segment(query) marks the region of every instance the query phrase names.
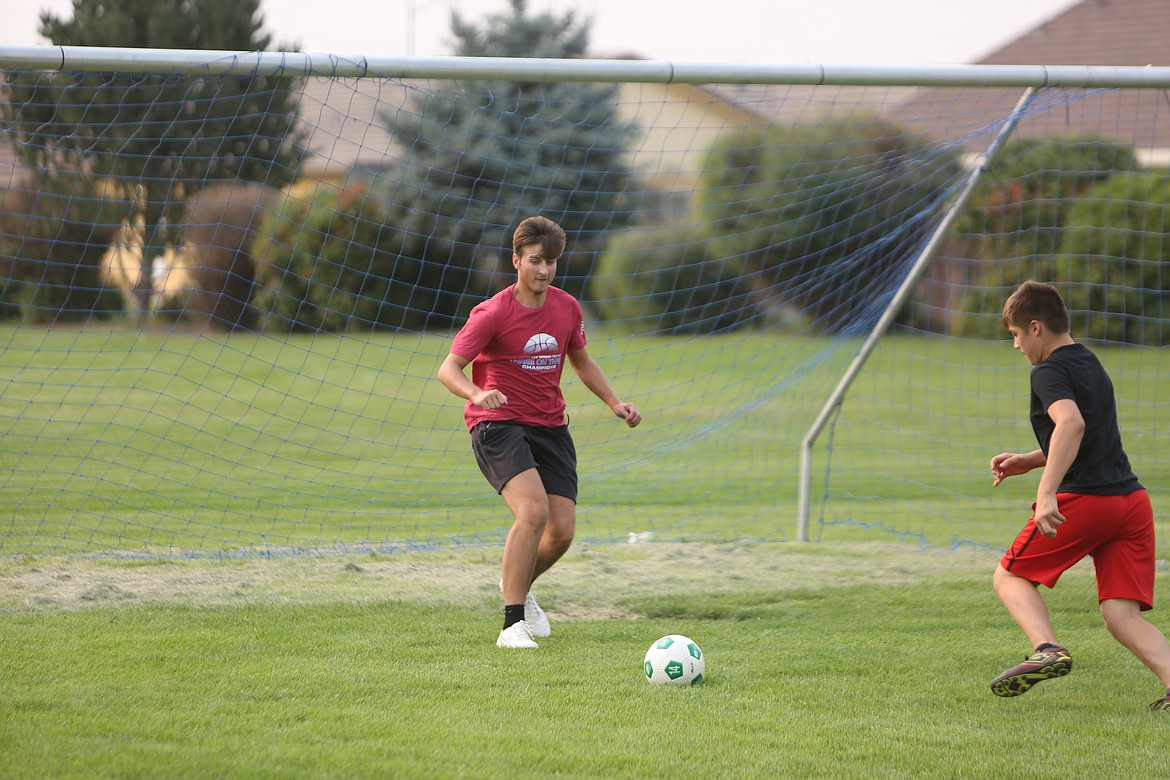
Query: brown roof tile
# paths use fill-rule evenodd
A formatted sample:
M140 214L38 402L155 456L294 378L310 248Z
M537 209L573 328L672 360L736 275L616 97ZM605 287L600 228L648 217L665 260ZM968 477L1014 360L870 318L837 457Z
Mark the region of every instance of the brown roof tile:
M1119 66L1170 65L1170 0L1083 0L978 61L982 65L1108 65ZM1102 136L1135 144L1140 157L1165 165L1170 144L1170 100L1165 89L1051 91L1040 100L1045 110L1031 114L1015 129L1016 136ZM972 89L937 88L927 90L899 109L908 122L930 134L950 140L961 140L974 149L983 149L1024 92L1020 89Z

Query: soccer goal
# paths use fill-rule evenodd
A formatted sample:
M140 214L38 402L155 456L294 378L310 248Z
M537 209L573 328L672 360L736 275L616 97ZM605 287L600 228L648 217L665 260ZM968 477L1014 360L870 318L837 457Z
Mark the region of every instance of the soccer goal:
M304 54L0 47L4 81L0 113L0 427L0 555L63 554L170 556L283 555L502 544L511 516L475 468L459 402L434 375L472 306L513 282L510 235L521 218L543 213L569 234L556 282L584 303L590 349L621 396L640 405L645 423L630 431L566 372L566 396L582 474L577 538L594 542L848 540L898 536L929 547L1002 546L1025 518L1034 484L1021 479L992 490L987 461L1002 449L1031 449L1026 362L1014 352L998 317L1004 297L1027 277L1057 282L1073 313L1073 336L1092 342L1116 381L1125 445L1165 527L1170 444L1165 349L1170 336L1170 69L1014 67L885 68L482 58L341 58Z

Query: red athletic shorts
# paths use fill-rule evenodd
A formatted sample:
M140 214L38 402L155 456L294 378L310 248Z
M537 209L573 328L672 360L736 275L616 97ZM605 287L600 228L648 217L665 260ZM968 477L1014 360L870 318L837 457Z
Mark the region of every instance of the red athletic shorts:
M1064 493L1057 494L1060 512L1066 518L1054 538L1042 536L1032 517L999 562L1007 570L1030 581L1053 588L1063 573L1087 555L1093 558L1098 586L1098 601L1121 598L1138 601L1144 611L1153 607L1155 568L1155 533L1152 508L1147 492L1143 489L1126 495L1110 496Z

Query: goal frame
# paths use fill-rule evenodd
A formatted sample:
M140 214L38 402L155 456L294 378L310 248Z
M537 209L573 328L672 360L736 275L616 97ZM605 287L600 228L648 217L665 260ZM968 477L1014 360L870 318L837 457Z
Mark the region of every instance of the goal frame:
M1048 88L1170 88L1170 66L1035 65L937 65L891 66L808 63L739 63L698 61L430 56L346 56L328 53L157 49L44 45L40 46L0 46L0 67L14 69L132 73L155 72L233 76L268 75L362 78L367 77L417 79L518 79L541 82L563 81L704 84L763 84L820 86L993 87Z
M985 151L976 158L968 177L867 337L801 442L796 539L809 541L809 528L812 452L817 437L843 402L844 395L936 254L941 240L971 196L977 184L1029 104L1045 88L1093 89L1097 88L1170 89L1170 67L1077 65L944 65L888 66L810 63L743 63L649 60L513 58L435 56L347 56L325 53L180 50L71 46L0 46L0 68L75 72L150 73L221 76L250 75L309 77L424 79L511 79L541 82L562 82L893 87L971 87L1024 89L1023 96Z

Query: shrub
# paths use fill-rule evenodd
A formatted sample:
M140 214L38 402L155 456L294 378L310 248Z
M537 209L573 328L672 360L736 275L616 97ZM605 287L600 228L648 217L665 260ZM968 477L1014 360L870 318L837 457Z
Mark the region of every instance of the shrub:
M1170 187L1170 176L1160 173L1121 173L1099 184L1079 199L1073 208L1054 267L1053 281L1061 287L1069 308L1073 335L1080 338L1160 347L1170 344L1170 205L1166 202Z
M261 225L251 249L256 261L256 290L253 300L263 330L282 332L342 332L380 328L424 328L430 305L427 297L434 294L423 283L423 263L403 258L395 249L401 245L401 233L388 224L384 202L370 196L365 185L355 184L342 188L323 183L316 185L307 200L291 193Z
M814 125L734 128L724 132L708 155L700 181L699 204L713 253L741 266L741 273L757 279L753 286L772 297L771 307L792 306L833 331L849 329L859 315L871 316L876 295L898 278L895 272L922 242L946 191L960 173L955 152L885 122L828 119Z
M0 302L0 313L35 323L80 322L122 314L125 306L124 292L110 282L101 262L131 211L131 203L111 181L81 174L49 174L34 185L26 181L4 193L4 206L0 213Z
M956 225L956 234L967 257L979 261L972 285L960 301L951 332L977 338L1001 337L1004 332L1000 312L1004 300L1022 281L1031 278L1052 282L1056 273L1055 261L1073 210L1088 190L1117 173L1137 170L1137 161L1130 145L1097 138L1018 139L1007 143L981 181L971 203Z
M164 298L162 313L217 329L254 328L258 318L250 300L255 282L256 263L248 250L257 229L276 199L276 191L263 185L234 181L217 183L205 187L188 207L182 247L176 254L171 274L181 277Z
M707 333L741 327L750 323L755 309L749 280L742 275L740 266L710 255L710 244L702 239L695 225L662 226L646 229L632 229L614 234L598 265L598 272L590 284L601 318L636 332L671 333Z

